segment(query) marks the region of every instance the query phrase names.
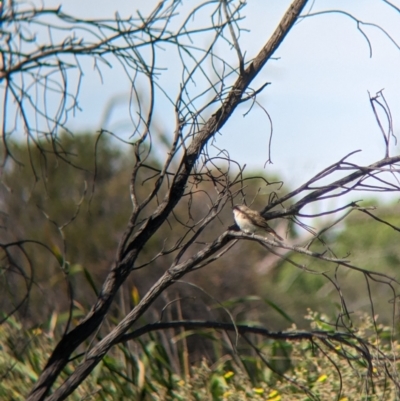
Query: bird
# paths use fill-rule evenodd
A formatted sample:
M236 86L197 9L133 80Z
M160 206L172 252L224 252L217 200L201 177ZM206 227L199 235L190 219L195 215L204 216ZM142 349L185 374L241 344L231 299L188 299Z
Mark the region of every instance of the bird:
M264 230L272 235L281 241L284 239L278 235L268 224L266 219L258 212L249 208L245 205L237 205L233 207L234 219L240 230L246 233L254 233L259 230Z

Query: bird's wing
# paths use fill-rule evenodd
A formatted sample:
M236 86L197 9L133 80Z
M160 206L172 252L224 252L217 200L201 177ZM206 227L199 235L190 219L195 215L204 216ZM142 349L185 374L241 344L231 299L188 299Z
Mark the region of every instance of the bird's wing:
M264 221L262 225L262 229L263 228L268 232L272 234L281 241L283 241L283 238L276 233L275 230L274 230L268 225L267 221Z

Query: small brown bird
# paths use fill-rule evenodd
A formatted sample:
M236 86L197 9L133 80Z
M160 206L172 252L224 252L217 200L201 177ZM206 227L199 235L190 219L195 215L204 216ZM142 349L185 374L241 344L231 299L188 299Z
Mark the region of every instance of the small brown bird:
M236 223L239 227L241 231L248 233L254 233L259 230L264 230L274 236L281 241L284 239L278 235L268 224L266 218L262 217L260 213L244 205L238 205L233 207L234 218Z

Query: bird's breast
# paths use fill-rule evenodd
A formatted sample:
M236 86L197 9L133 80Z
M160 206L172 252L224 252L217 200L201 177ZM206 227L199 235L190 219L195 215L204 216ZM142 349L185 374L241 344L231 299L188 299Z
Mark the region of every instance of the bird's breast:
M240 214L238 214L234 216L236 223L242 231L254 233L256 231L257 227L247 218L242 217Z

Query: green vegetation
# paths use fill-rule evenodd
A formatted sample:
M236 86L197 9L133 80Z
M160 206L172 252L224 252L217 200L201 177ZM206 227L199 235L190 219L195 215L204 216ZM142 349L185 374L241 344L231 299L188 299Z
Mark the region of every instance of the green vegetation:
M274 374L255 353L243 348L239 354L226 351L222 333L213 333L214 345L221 355L213 364L204 359L193 365L184 373L184 353L180 352L186 337L195 333L182 332L173 338L176 353L174 358L163 344L162 333L145 337L119 346L109 353L87 379L68 399L73 400L200 400L265 400L272 401L321 399L346 401L359 400L397 400L395 385L385 378L381 361L377 357L372 368L372 376L368 377L368 368L358 354L339 346L336 351L352 353L353 361L349 363L332 349L317 346L307 341L289 343L253 337L252 341L259 349L266 361L286 377ZM0 399L23 400L40 373L48 355L57 343L51 328L24 330L22 324L14 318L10 318L0 328L0 370L3 374L0 383ZM369 339L367 334L373 332L373 321L364 316L357 334L376 345L376 357L382 352L392 353L400 348L397 342L390 343L379 339L373 334ZM310 311L307 317L313 329L324 329L322 322L328 318ZM63 373L58 382L62 382L84 356L80 355ZM390 335L390 327L379 326L379 331L384 338ZM391 374L395 374L398 363L393 362ZM279 350L286 349L286 358ZM281 364L285 360L290 360L289 364Z
M164 299L152 306L139 323L159 321L162 309L163 320L186 319L216 320L231 323L231 315L236 323L263 326L270 330L297 329L311 329L333 331L342 329L334 321L344 308L337 290L327 276L340 288L353 324L356 335L376 347L375 364L370 372L364 361L352 350L346 351L351 363L343 357L345 351L338 345L336 351L307 341L287 342L252 336L251 341L262 353L265 360L241 338L237 344L235 336L209 329L201 331L170 330L146 335L118 346L104 358L84 383L70 396L70 400L94 399L99 400L311 400L310 392L318 399L360 400L397 400L393 382L388 380L378 355L397 356L398 345L392 336L393 297L387 285L371 281L369 289L380 296L374 298L373 311L381 325L364 316L371 316L372 304L368 296L368 288L360 273L289 252L284 256L305 267L299 268L272 255L255 243L240 241L231 251L206 268L189 275L190 284L178 283L164 294ZM0 328L0 373L0 399L22 400L31 388L63 332L71 309L73 326L86 314L104 277L111 266L118 241L131 209L128 187L133 155L122 151L111 141L104 137L98 142L95 167L95 138L90 135L76 135L73 139L65 134L61 139L59 153L68 155L66 162L49 153L44 160L39 152L29 154L26 147L14 144L13 153L21 164L8 164L3 180L2 204L15 239L29 239L46 244L28 243L10 251L24 268L23 272L2 265L0 282L4 321ZM400 254L393 228L386 225L375 225L373 220L363 212L354 210L342 228L326 240L333 245L332 254L344 259L351 252L352 264L397 277ZM121 288L120 296L97 335L100 339L138 300L171 261L174 255L166 255L152 263L151 268L136 271ZM139 262L143 263L159 250L176 242L185 232L172 218L147 245ZM198 237L200 241L213 237L232 223L231 209L227 207L207 232ZM396 226L400 225L400 208L397 204L378 208L378 216ZM264 195L257 193L262 179L249 181L246 190L249 199L255 198L254 208L261 208L266 201ZM207 204L201 190L191 198L191 213L200 215ZM182 221L188 220L186 203L190 200L185 199L177 206L174 217ZM59 385L85 356L77 354L58 380ZM153 171L139 179L145 197ZM285 227L290 233L288 241L297 236L291 223ZM9 316L28 293L28 299L17 312ZM397 375L397 363L393 362L389 374ZM318 252L322 247L316 241L310 249ZM74 300L71 306L67 283L72 289ZM200 184L210 193L209 182ZM316 311L303 318L309 307ZM29 251L30 259L24 259L25 251Z
M274 293L274 299L285 311L294 316L309 307L314 308L318 304L318 311L334 316L341 312L341 300L345 301L349 312L363 312L378 315L381 321L389 325L398 323L393 323L393 308L394 294L387 285L381 282L372 280L368 282L359 271L332 264L321 263L318 259L312 259L296 253L289 253L286 257L312 271L312 274L287 262L283 261L279 262L271 272L263 283L263 293ZM383 224L379 224L363 211L354 210L346 220L340 231L335 232L324 238L331 246L332 256L351 260L351 264L367 270L382 273L394 278L399 279L400 249L398 245L398 233L390 226ZM378 201L360 202L360 206L373 204L377 210L371 211L374 215L396 227L400 227L400 206L397 202L381 206ZM323 248L315 241L311 249L319 253ZM341 298L335 286L327 280L326 275L341 289ZM369 291L374 294L373 305L369 297ZM296 323L301 324L297 318ZM290 293L290 297L285 296Z

